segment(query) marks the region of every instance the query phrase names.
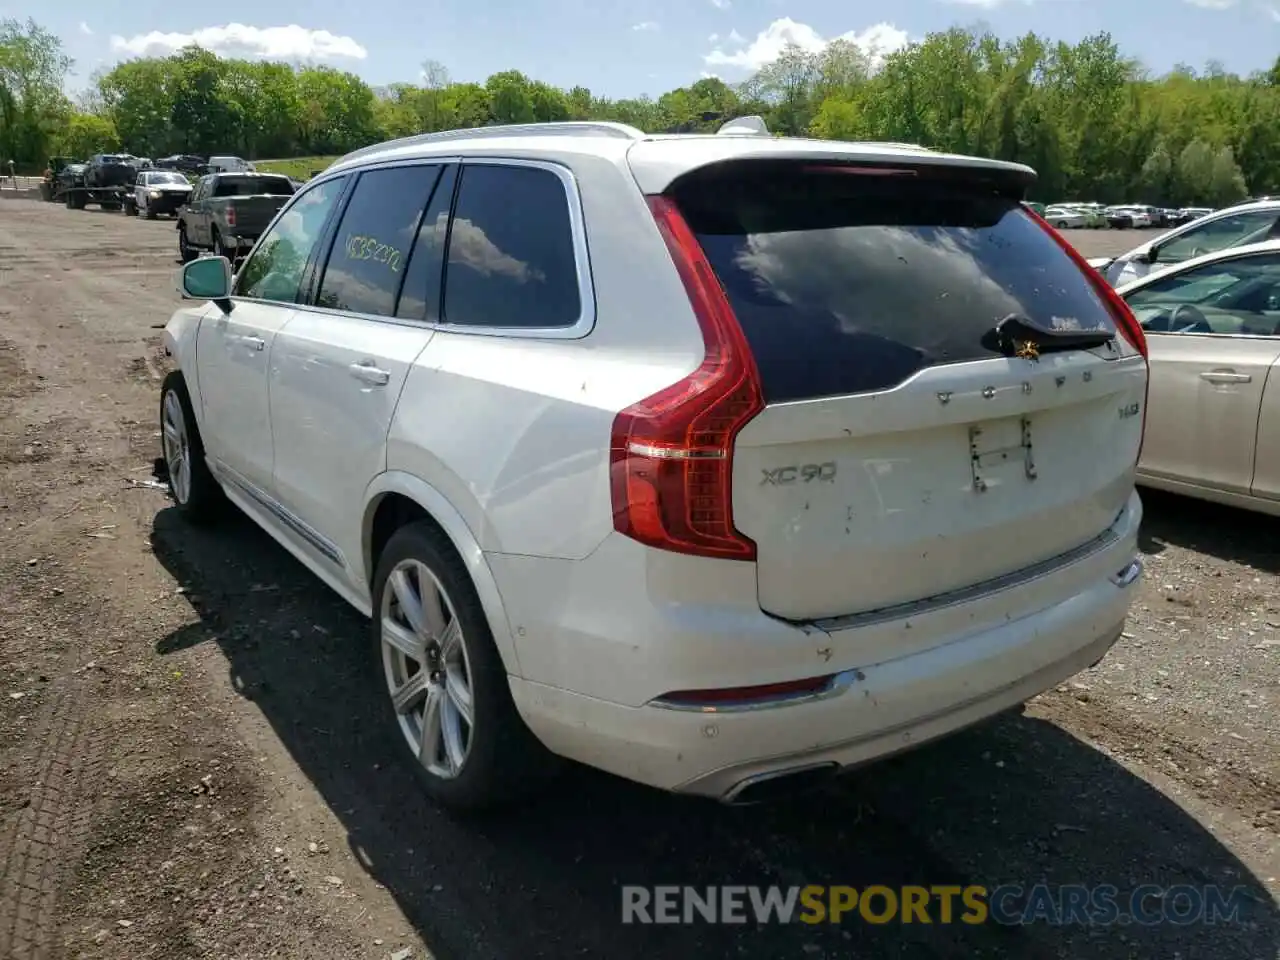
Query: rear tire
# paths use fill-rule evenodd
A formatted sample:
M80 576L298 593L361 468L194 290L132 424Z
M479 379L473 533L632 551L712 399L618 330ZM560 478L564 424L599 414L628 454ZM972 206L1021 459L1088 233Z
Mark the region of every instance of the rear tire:
M178 230L178 243L180 258L183 263L188 263L195 259L198 255L198 251L188 243L186 232L184 224L179 223Z
M371 628L373 678L388 729L393 732L398 752L430 796L442 806L457 811L479 811L513 803L544 783L560 764L528 730L514 705L505 668L471 578L449 542L430 524L416 521L394 532L379 558L373 582L373 617Z
M229 262L234 262L234 252L224 245L218 231L215 228L212 232L212 249L215 256L219 256L227 258Z
M161 389L160 419L163 451L168 484L175 503L185 519L196 525L206 524L222 516L226 496L209 469L190 397L182 373L174 370L166 376Z

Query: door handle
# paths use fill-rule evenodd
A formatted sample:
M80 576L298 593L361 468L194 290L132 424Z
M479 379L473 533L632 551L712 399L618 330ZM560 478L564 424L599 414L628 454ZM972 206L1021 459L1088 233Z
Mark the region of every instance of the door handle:
M1199 375L1201 379L1211 383L1219 384L1242 383L1250 383L1252 378L1250 374L1243 374L1230 370L1212 370L1203 372Z
M240 336L240 342L245 346L255 351L262 351L265 347L265 341L259 337L250 335Z
M348 369L352 376L364 383L375 386L382 386L388 384L390 377L390 373L367 362L349 364Z

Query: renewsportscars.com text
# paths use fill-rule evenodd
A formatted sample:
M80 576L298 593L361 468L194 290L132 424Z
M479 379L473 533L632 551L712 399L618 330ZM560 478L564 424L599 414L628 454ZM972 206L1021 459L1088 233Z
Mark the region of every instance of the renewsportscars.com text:
M711 886L623 886L622 891L622 923L627 924L765 924L862 922L872 924L909 923L933 924L1070 925L1106 925L1215 924L1235 922L1248 895L1242 887L1142 885L1125 892L1112 885L1009 885L990 888L981 885L885 886Z

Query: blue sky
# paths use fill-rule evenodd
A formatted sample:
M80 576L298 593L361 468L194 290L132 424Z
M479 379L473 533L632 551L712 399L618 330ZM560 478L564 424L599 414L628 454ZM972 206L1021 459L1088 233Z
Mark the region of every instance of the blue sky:
M221 0L216 4L175 3L171 0L131 0L109 13L101 0L66 0L41 7L38 20L61 37L77 68L70 85L81 88L94 70L138 54L165 54L194 39L222 54L324 62L353 71L375 84L416 79L424 59L441 61L455 80L480 80L496 70L514 68L561 87L583 83L599 94L614 97L657 94L711 73L736 82L776 54L788 37L814 49L840 35L882 52L948 26L985 24L1005 38L1029 31L1068 41L1102 30L1110 31L1124 50L1160 72L1181 61L1198 67L1215 58L1239 73L1269 66L1280 50L1280 0L897 0L891 4L866 0ZM0 16L27 17L31 5L0 0Z

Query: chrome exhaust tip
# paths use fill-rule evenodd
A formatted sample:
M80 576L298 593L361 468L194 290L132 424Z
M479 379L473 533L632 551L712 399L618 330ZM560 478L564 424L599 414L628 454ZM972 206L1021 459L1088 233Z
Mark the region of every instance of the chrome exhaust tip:
M747 777L733 785L723 796L722 801L729 805L739 806L754 805L793 796L816 789L827 782L840 768L833 760L762 773Z

